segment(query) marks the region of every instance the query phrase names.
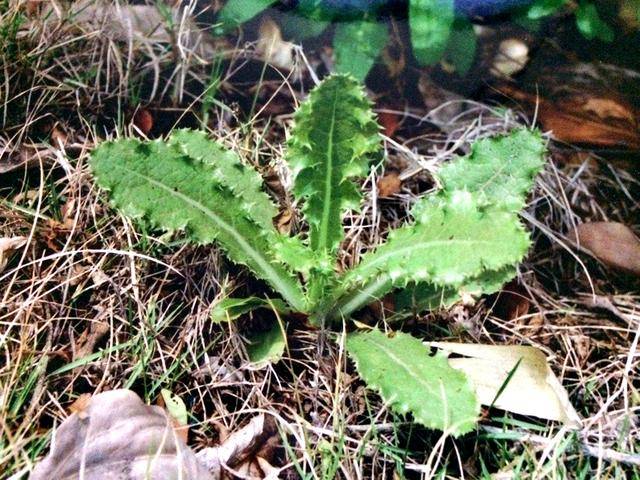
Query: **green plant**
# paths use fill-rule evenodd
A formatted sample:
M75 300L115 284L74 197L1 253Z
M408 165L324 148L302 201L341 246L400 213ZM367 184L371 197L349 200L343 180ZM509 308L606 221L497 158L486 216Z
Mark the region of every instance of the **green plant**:
M565 12L574 13L577 27L585 38L610 42L614 40L614 30L601 17L594 0L536 0L532 2L521 0L521 8L513 8L514 2L486 1L480 0L463 2L472 6L473 12L461 10L454 0L409 0L407 13L413 53L418 63L425 66L433 65L444 59L453 65L458 74L463 75L469 71L474 62L477 46L475 33L470 18L477 9L483 16L504 13L504 9L512 8L512 17L528 26L534 26L545 17ZM329 20L337 20L333 39L336 61L334 70L338 73L350 74L363 81L388 41L389 36L387 26L377 18L380 9L386 2L382 0L345 0L338 2L319 0L301 0L295 11L310 22L315 22L318 26L292 29L299 39L311 35L318 35L327 28ZM268 7L277 4L278 0L228 0L219 15L220 27L216 28L216 33L223 33L249 20ZM345 5L350 7L345 13Z
M319 29L299 28L297 35L307 36L308 31L313 30L313 34L319 34L327 28L329 20L339 20L336 25L333 40L336 58L335 69L337 73L349 74L363 81L390 38L388 28L384 23L377 21L377 11L386 1L364 2L357 0L336 3L339 5L352 5L347 12L341 12L339 8L321 0L301 0L295 11L301 16L319 24ZM451 60L462 75L471 67L475 52L475 36L472 31L471 22L463 16L459 17L454 24L454 0L410 0L409 5L409 20L414 54L419 63L427 65L439 62L448 47L450 52L456 54ZM247 21L265 9L277 3L277 0L229 0L220 12L219 17L220 26L216 30L217 34L223 33ZM462 34L464 48L456 48Z
M217 243L232 261L247 266L256 276L266 281L283 300L229 299L214 308L212 314L217 320L234 317L254 308L268 306L284 313L290 310L305 313L316 326L332 326L349 319L354 312L390 292L404 292L421 306L433 308L458 298L461 293L481 294L495 291L515 274L515 267L529 249L529 237L518 217L534 178L543 164L545 145L539 133L525 129L475 143L470 154L446 164L439 173L442 190L417 202L412 211L412 221L390 233L385 243L365 255L357 266L341 274L335 268L344 233L342 220L347 210L358 208L362 200L358 184L381 153L379 129L361 86L352 77L337 75L323 81L297 111L286 157L294 178L293 194L300 203L308 229L291 237L280 234L271 222L278 209L262 189L262 180L254 169L247 167L237 155L198 131L176 130L167 141L144 142L131 138L99 144L93 153L90 164L100 186L108 190L115 205L126 215L168 232L181 232L194 243ZM480 408L466 376L450 367L443 355L431 356L420 340L402 332L389 336L375 329L346 334L346 347L366 383L378 391L393 408L402 413L411 412L419 423L455 434L468 432L475 423Z
M544 17L556 14L567 8L573 8L575 13L576 26L583 36L589 40L596 39L606 42L613 42L615 35L611 26L604 21L601 17L596 6L596 2L592 0L580 0L576 3L566 0L536 0L529 8L527 12L527 16L529 20L538 20Z

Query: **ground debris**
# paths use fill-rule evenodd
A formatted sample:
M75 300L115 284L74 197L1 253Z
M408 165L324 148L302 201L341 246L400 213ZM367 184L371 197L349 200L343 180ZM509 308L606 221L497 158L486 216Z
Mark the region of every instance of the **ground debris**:
M206 471L188 447L176 436L169 417L162 408L145 405L136 394L128 390L113 390L93 396L80 410L67 418L56 430L50 454L37 465L31 476L31 480L42 480L55 478L95 480L109 478L132 480L144 479L167 480L179 477L188 480L212 480L218 477Z
M577 244L579 248L583 249L608 266L621 271L635 275L640 276L640 240L628 226L617 222L587 222L577 226L570 236Z

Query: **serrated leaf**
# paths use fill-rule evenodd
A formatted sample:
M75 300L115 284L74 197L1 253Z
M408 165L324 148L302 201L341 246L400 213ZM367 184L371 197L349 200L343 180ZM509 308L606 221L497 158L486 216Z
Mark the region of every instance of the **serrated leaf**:
M421 65L431 65L440 61L446 49L454 19L454 0L410 0L409 7L409 24L412 44L414 55Z
M346 346L350 357L354 359L358 371L368 387L378 392L386 403L395 411L402 414L411 413L417 422L429 428L438 429L457 436L473 430L479 414L479 405L471 386L464 375L449 366L446 357L441 355L431 356L428 348L424 346L420 340L404 333L396 332L390 337L377 330L347 334Z
M261 308L271 309L283 314L287 314L292 311L281 299L269 299L256 297L238 298L230 298L225 298L218 302L212 309L210 315L211 320L215 323L230 322L245 314Z
M337 25L333 41L333 45L336 59L335 66L336 73L350 74L358 80L363 82L388 40L388 28L384 23L364 21L342 22Z
M334 266L331 257L324 252L318 252L311 249L298 236L290 237L278 236L274 241L272 245L273 252L280 261L292 270L301 274L308 278L312 271L325 273L327 274L333 271Z
M539 132L526 129L518 129L507 135L487 138L473 143L470 154L458 158L444 165L438 172L444 191L466 190L472 192L478 199L481 205L513 211L518 211L523 208L526 197L533 185L535 177L543 167L546 144ZM420 215L418 206L412 213L416 216Z
M537 131L517 130L506 136L500 136L478 142L468 156L457 158L442 168L439 174L444 188L437 194L422 199L411 209L416 222L391 232L385 243L363 257L361 263L338 279L338 285L332 299L324 301L321 308L316 308L312 319L320 324L325 319L339 319L384 295L394 288L426 283L424 290L446 291L449 299L456 292L464 291L478 295L495 291L515 273L515 264L522 260L528 249L529 237L515 213L524 205L525 197L544 161L545 143ZM432 304L433 300L428 296L425 301Z
M387 241L373 252L364 256L360 264L344 275L344 283L360 283L379 274L387 275L397 286L405 286L408 282L426 280L435 285L461 286L466 280L479 276L486 270L495 270L520 261L529 247L529 237L516 217L509 212L490 210L482 211L474 197L468 191L455 192L445 199L437 198L423 200L419 210L421 215L414 224L392 231Z
M394 295L394 307L396 312L409 311L420 312L448 308L462 299L463 295L479 296L494 293L500 290L502 286L516 275L516 270L514 266L510 265L498 270L490 270L483 272L480 276L467 280L462 286L455 288L444 286L436 286L423 281L417 284L410 284L407 288L398 290Z
M294 173L294 195L304 200L303 211L310 228L308 245L317 252L325 252L334 257L337 248L343 237L342 216L347 209L359 208L362 196L353 180L365 176L373 154L380 149L379 127L373 118L370 104L360 86L353 78L342 75L333 75L326 79L310 93L309 97L298 109L288 148L287 159Z
M252 197L253 190L239 197L229 186L233 182L228 178L222 179L216 176L215 157L193 158L176 148L176 140L144 142L134 139L122 139L112 142L104 142L95 149L91 157L90 163L99 185L110 193L111 200L124 214L134 218L143 218L154 227L170 232L183 231L188 239L195 243L204 244L216 241L234 262L248 266L258 277L268 282L296 310L304 310L305 302L302 290L297 281L270 253L270 239L277 234L273 226L261 225L262 219L252 217L249 206L259 201Z
M187 156L211 166L216 180L227 187L237 196L244 199L241 205L248 216L266 230L273 229L273 218L278 214L278 209L269 196L263 189L263 180L255 169L244 165L236 153L209 139L205 132L181 129L173 132L168 143Z
M325 318L341 318L382 296L396 287L405 287L413 283L428 283L434 288L446 288L448 292L461 290L466 282L472 282L484 274L514 265L523 258L529 248L529 236L514 213L496 210L481 211L472 195L467 192L454 192L450 197L424 199L430 207L424 207L419 222L392 231L385 243L363 257L361 263L346 273L340 278L333 306L318 309L313 320L320 323Z
M252 335L246 347L248 355L253 367L258 369L263 368L272 363L276 363L283 357L286 346L286 339L280 324L277 321L268 331L259 333Z

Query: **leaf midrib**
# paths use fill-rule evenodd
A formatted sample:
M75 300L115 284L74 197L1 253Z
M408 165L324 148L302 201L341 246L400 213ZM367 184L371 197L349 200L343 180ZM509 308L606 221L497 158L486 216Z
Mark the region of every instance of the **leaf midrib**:
M234 239L238 242L238 246L251 258L262 271L266 280L278 290L289 304L296 310L303 311L302 293L295 286L288 277L282 275L255 249L246 241L242 234L207 207L201 203L153 178L126 167L118 165L119 168L152 184L160 188L172 196L183 201L194 208L200 211Z
M328 135L328 144L326 156L327 162L326 167L324 196L322 218L319 233L318 248L319 252L328 250L328 239L329 223L331 211L332 184L333 166L333 147L335 124L336 108L337 104L338 92L337 87L334 91L334 96L332 106L332 112Z
M394 249L387 253L380 255L373 260L363 263L356 267L348 273L348 277L351 277L356 274L361 275L365 272L375 268L378 265L385 262L389 258L395 256L399 256L405 253L421 249L428 249L445 245L489 245L499 243L499 240L493 240L461 239L447 239L445 240L437 240L425 241L412 245Z

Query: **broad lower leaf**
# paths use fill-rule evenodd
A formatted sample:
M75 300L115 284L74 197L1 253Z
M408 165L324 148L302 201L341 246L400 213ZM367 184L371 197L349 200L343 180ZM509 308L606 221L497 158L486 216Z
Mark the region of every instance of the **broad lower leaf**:
M364 256L362 262L344 275L344 282L355 284L362 283L380 274L388 277L396 286L404 286L408 283L425 280L436 285L457 287L487 271L495 270L521 261L529 246L528 235L517 218L509 212L480 209L476 200L469 192L459 191L444 199L425 199L420 209L421 213L415 224L392 231L387 241L373 252Z
M215 323L229 322L234 320L243 315L258 309L267 309L274 310L279 313L286 314L291 312L290 308L280 299L271 299L255 297L239 298L230 297L223 299L216 304L211 311L210 316L211 320Z
M252 216L252 206L263 204L264 199L251 185L245 190L239 187L246 179L244 170L238 170L236 179L233 169L227 169L229 158L215 143L211 142L211 156L192 153L189 133L184 132L167 143L162 141L142 142L135 139L122 139L112 142L104 142L93 151L90 163L99 185L109 191L112 201L125 215L146 220L151 226L170 232L183 231L190 241L201 244L217 242L234 262L248 266L258 277L268 282L296 310L305 310L305 302L302 290L296 279L270 253L270 241L277 233L273 226L266 225L262 216ZM221 158L222 167L215 161ZM221 170L227 175L221 177Z
M470 154L456 159L444 165L438 172L444 191L466 190L472 192L478 199L481 205L513 211L518 211L524 207L526 196L532 187L536 176L543 167L546 149L546 144L539 132L526 129L518 129L507 135L487 138L477 141L472 145ZM412 214L419 216L418 208Z
M338 286L331 297L314 311L313 320L320 323L326 319L339 319L383 296L394 288L419 285L420 289L428 293L423 304L434 305L434 300L429 291L444 292L443 298L449 300L464 292L476 295L494 292L515 274L515 266L525 255L529 246L529 238L516 213L524 206L526 195L544 162L545 143L538 132L521 129L508 135L482 140L473 145L470 155L455 159L441 168L439 175L443 188L438 194L424 198L417 202L411 212L416 222L391 232L385 243L363 257L361 263L338 279Z
M395 411L402 414L411 413L417 422L429 428L438 429L457 436L472 430L479 416L479 405L471 386L464 374L450 367L445 356L438 354L432 357L429 350L420 340L405 333L397 332L390 337L377 330L366 332L359 332L348 334L346 344L348 353L355 362L357 370L369 388L378 392L386 403Z
M446 49L454 19L454 0L410 0L409 7L409 24L414 55L421 65L431 65L440 61Z
M249 358L254 368L263 368L272 363L277 363L283 357L286 347L286 339L283 329L279 323L275 322L273 326L267 331L254 334L249 338L249 342L246 347Z
M480 276L467 280L462 286L455 288L444 286L438 286L425 282L420 282L416 284L411 284L405 288L399 290L393 295L395 312L409 311L418 312L436 310L450 307L461 300L464 295L478 296L484 294L490 294L499 291L505 283L512 279L517 274L514 266L510 265L502 269L485 271Z
M342 217L346 210L360 207L361 193L353 180L365 176L373 154L380 149L379 127L373 118L370 102L366 98L360 85L350 76L334 75L326 79L310 93L309 97L298 109L288 148L287 159L294 173L294 195L304 200L303 211L310 227L309 246L317 252L325 252L333 256L343 236Z
M388 40L388 27L383 23L367 21L344 22L337 24L333 44L336 59L335 68L337 73L350 74L358 80L363 82Z

